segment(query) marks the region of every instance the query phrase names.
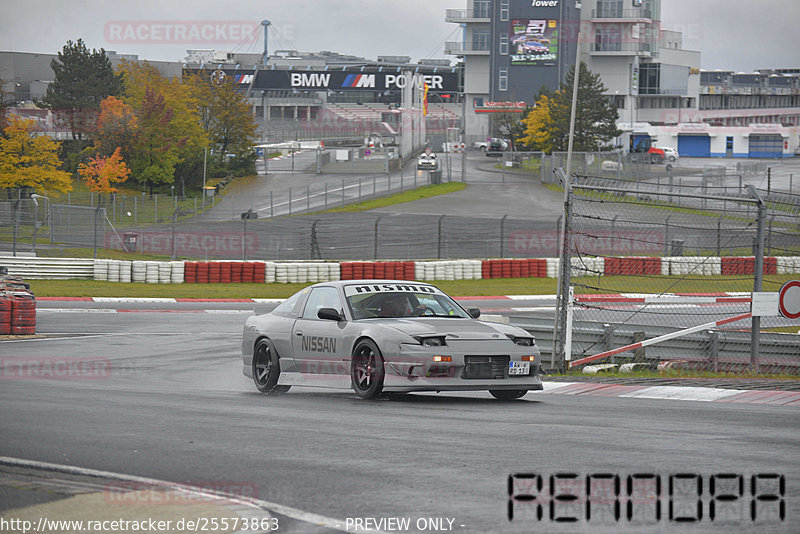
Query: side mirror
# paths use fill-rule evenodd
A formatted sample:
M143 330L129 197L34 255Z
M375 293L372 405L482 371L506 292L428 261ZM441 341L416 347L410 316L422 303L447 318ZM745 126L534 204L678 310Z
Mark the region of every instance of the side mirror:
M321 319L328 320L337 321L341 321L345 318L336 310L332 308L321 308L318 312L317 316Z
M476 308L471 308L467 310L469 315L474 319L478 319L480 317L481 313L480 309Z

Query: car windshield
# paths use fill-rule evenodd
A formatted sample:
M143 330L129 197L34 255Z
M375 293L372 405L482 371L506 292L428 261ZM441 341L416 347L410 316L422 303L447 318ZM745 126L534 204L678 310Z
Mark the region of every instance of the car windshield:
M346 291L348 305L350 306L354 319L422 317L469 318L471 317L451 298L432 286L418 286L410 285L406 286L390 284L377 284L361 286L347 286ZM409 290L396 290L405 288Z

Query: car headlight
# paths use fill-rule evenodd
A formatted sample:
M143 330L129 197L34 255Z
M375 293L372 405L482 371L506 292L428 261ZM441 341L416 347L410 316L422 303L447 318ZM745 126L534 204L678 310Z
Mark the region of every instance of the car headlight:
M444 336L434 336L430 337L415 337L419 342L423 346L434 347L445 346L446 344Z
M509 339L517 345L524 346L533 346L536 340L532 337L527 337L508 335Z

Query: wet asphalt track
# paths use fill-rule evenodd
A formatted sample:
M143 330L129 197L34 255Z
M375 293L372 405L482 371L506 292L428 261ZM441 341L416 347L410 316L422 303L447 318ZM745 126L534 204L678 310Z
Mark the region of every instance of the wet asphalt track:
M39 313L39 333L62 335L0 345L2 358L55 358L105 361L111 371L93 379L24 380L6 375L0 382L0 455L138 475L176 482L227 483L230 487L257 488L257 498L330 518L412 518L451 518L454 532L676 532L681 525L669 519L668 476L691 473L704 478L703 518L691 532L793 532L800 512L796 455L800 447L798 407L530 393L520 401L502 404L484 393L415 395L372 402L358 401L353 393L296 388L281 397L262 397L242 374L238 342L246 313L231 305L212 306L207 303L201 309L219 309L207 314L188 306L166 306L185 313L140 309L136 314L91 311ZM519 473L588 475L593 473L658 475L663 479L661 519L616 522L604 520L599 507L590 521L585 521L585 503L576 510L555 509L555 516L577 513L583 518L577 524L552 521L546 506L541 521L526 504L514 504L515 520L508 521L508 476ZM785 475L785 520L750 521L747 494L731 506L728 522L709 520L709 477L718 473L742 474L777 473ZM279 532L328 532L304 520L277 515L283 520ZM694 512L697 500L675 497L674 519ZM636 509L647 517L647 503Z

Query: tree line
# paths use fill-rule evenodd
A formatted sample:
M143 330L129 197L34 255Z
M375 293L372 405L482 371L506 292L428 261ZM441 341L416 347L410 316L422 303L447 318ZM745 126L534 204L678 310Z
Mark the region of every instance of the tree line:
M202 184L204 166L208 177L253 174L256 156L253 148L257 126L244 95L236 91L230 78L212 80L210 72L185 73L179 78L166 78L150 63L123 60L115 70L103 49L90 51L80 38L77 42L68 41L51 65L55 77L37 107L51 111L57 126L71 133L71 139L59 142L37 133L36 121L19 117L4 107L0 116L0 189L14 190L21 188L66 192L72 188L72 177L78 175L92 191L103 193L117 192L116 185L126 180L151 193L171 185L179 185L178 190L197 188Z
M556 92L543 86L539 91L534 105L526 108L521 115L514 113L499 114L494 121L495 136L511 139L515 150L527 150L547 153L567 151L575 69L572 67ZM598 75L589 71L585 63L581 62L578 80L578 89L573 146L575 152L594 152L610 149L609 143L622 132L616 127L618 111L605 95L606 89Z

